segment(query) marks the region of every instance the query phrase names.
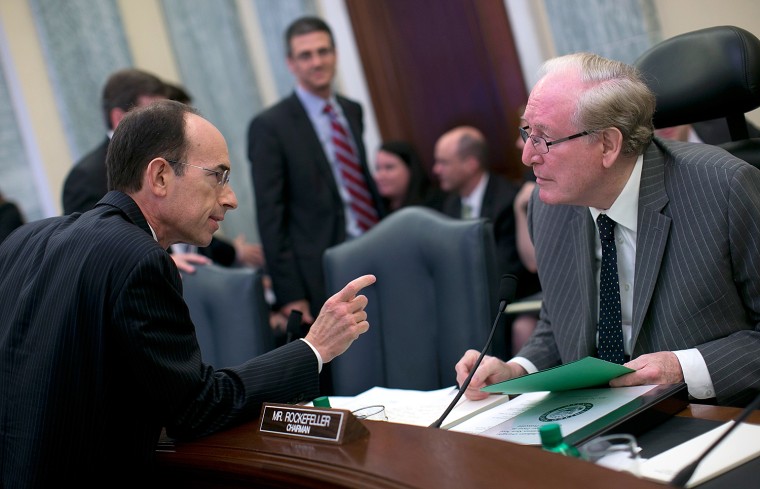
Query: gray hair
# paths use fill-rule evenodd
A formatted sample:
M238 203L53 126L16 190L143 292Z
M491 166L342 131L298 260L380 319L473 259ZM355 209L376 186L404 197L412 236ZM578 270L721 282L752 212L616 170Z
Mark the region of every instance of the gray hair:
M577 127L593 133L613 126L622 132L623 139L622 153L627 156L640 155L651 141L654 129L652 120L656 104L655 96L647 86L638 70L633 66L590 53L575 53L548 60L541 68L541 76L564 71L577 71L582 81L587 87L578 99L575 110L571 117L571 122Z

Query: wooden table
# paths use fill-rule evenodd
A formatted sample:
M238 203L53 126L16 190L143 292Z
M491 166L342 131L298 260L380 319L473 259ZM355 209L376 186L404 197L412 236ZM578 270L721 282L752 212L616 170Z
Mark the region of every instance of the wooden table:
M341 446L318 442L304 442L258 433L255 421L190 443L178 443L174 453L159 453L161 481L174 486L192 488L225 487L308 488L480 488L504 487L547 488L663 488L660 484L639 479L629 474L612 471L581 460L546 452L536 447L518 445L491 438L423 427L374 421L363 421L370 433L368 437ZM709 406L691 405L677 416L725 421L737 415L740 409ZM749 420L760 424L760 412L755 412Z

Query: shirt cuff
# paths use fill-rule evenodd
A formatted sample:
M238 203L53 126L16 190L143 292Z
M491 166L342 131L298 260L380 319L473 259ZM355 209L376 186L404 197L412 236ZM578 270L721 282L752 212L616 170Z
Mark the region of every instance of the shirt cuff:
M508 362L513 362L518 364L522 366L526 370L529 375L538 371L537 367L529 360L523 357L514 357Z
M685 383L687 384L689 395L697 399L706 399L715 397L715 391L712 380L703 357L697 348L692 349L682 350L672 352L677 356L680 363Z
M304 342L311 348L315 355L318 361L318 372L321 373L323 365L323 361L321 356L317 350L310 342L303 338L299 339Z

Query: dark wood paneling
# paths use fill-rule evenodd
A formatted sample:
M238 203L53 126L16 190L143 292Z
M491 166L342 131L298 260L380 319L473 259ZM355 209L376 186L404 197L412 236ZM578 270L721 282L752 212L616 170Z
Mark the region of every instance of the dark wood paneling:
M459 124L474 125L483 131L490 145L493 170L518 179L524 170L514 145L517 134L517 110L525 102L527 95L503 0L346 0L382 139L404 139L413 142L428 168L432 167L435 140L445 131Z

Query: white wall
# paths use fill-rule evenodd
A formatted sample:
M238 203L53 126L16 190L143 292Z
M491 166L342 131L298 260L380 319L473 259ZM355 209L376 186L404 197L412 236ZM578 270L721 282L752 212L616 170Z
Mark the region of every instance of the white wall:
M51 215L60 212L60 191L69 167L60 163L70 159L70 154L39 44L27 0L1 0L0 5L0 56L14 96L14 106L22 125L34 176ZM760 3L756 0L728 0L721 2L710 0L655 0L664 38L708 26L732 24L760 35ZM178 75L160 13L159 0L119 0L130 44L137 67L151 71L170 80L176 80ZM366 144L370 155L379 143L379 133L366 83L343 0L319 0L320 10L334 29L340 51L338 85L343 93L362 102L366 111ZM554 54L553 43L547 27L545 7L542 1L528 0L505 0L529 88L535 82L531 78L540 63ZM750 119L760 126L760 109L750 113ZM256 69L268 66L257 58ZM261 34L253 32L252 40ZM251 26L250 19L244 25Z
M663 39L703 28L724 25L733 25L747 30L760 37L760 0L727 0L720 2L713 0L654 0L654 5L658 15ZM543 0L504 0L521 62L526 85L529 90L536 83L535 74L542 62L556 54L547 18L546 9ZM748 119L760 127L760 108L747 114Z

